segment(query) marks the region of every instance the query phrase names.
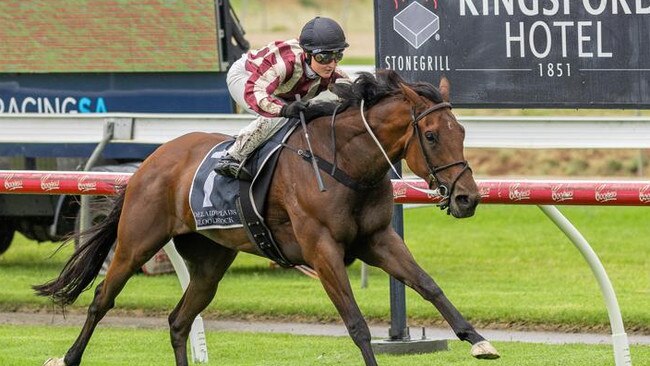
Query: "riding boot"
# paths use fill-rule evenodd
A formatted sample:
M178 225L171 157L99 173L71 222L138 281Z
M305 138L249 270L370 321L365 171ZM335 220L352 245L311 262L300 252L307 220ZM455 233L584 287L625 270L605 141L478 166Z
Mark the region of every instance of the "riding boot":
M219 174L233 178L238 178L241 169L242 163L231 155L230 154L226 154L217 162L214 170Z
M239 179L246 179L250 177L250 173L244 169L242 163L250 154L267 140L289 120L282 117L267 117L259 116L240 131L231 147L227 150L225 155L216 163L215 171L219 174Z

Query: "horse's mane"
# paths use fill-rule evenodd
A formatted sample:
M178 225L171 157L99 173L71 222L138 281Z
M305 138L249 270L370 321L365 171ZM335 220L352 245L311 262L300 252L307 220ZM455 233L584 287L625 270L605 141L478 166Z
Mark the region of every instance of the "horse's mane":
M431 84L422 82L412 83L406 83L394 70L378 70L375 77L372 73L364 72L360 73L357 79L351 83L336 83L330 90L340 99L333 101L320 101L316 103L311 103L306 111L305 115L307 120L311 120L323 116L331 116L336 108L337 114L351 107L358 107L363 99L365 108L370 108L386 97L398 95L402 93L399 85L403 84L408 86L419 94L435 103L442 103L442 97L439 91Z

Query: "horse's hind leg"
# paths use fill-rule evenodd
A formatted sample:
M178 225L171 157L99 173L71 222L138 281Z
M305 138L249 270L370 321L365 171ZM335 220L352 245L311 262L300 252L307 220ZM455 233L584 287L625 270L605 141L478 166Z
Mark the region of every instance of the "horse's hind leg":
M162 229L158 230L145 231L141 230L137 220L129 220L129 215L123 216L121 222L128 223L128 227L120 228L114 257L104 279L96 288L94 297L88 309L86 320L79 336L64 357L65 365L70 366L79 365L84 351L97 324L114 305L114 301L123 288L130 277L150 258L165 245L168 239Z
M425 299L429 301L434 305L449 324L459 338L472 344L471 355L477 358L486 359L499 358L499 354L495 348L478 333L470 323L466 320L445 295L441 289L429 275L417 264L403 241L391 228L390 229L380 235L375 235L365 249L359 251L359 258L371 265L378 266L395 278L401 281L416 291Z
M188 364L187 353L187 339L193 322L196 316L209 305L216 293L219 281L223 278L225 272L235 259L237 252L223 247L195 232L174 237L174 242L178 252L186 261L190 275L190 282L183 296L169 317L171 342L175 354L176 364L184 366Z

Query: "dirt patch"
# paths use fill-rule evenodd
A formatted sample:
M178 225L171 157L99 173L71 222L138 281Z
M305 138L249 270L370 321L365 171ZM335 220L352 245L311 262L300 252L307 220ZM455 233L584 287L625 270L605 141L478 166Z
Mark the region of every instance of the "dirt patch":
M56 307L39 308L21 307L12 309L0 309L0 325L4 324L60 325L82 325L86 316L86 308L71 308L62 313L60 308ZM607 334L611 332L609 324L583 325L577 325L525 322L486 322L473 319L469 319L475 327L485 329L527 332L583 333L602 334ZM277 323L302 324L306 326L317 327L321 325L341 325L340 319L336 317L323 319L314 317L296 316L280 316L276 317L249 315L233 317L211 311L202 313L202 318L207 322L223 322L247 324L254 323ZM110 326L121 327L150 328L168 328L167 311L128 310L117 308L111 310L102 323ZM435 320L409 319L409 325L414 329L422 327L433 328L449 328L445 320ZM650 326L633 326L627 325L626 334L646 337L650 337ZM385 323L385 319L377 319L367 316L368 323L373 326L388 329L389 325Z

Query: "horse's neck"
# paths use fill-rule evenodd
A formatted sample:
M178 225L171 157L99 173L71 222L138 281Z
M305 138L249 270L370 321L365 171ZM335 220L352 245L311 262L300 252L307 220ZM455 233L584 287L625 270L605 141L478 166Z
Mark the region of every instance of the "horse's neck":
M336 122L336 144L337 166L358 182L368 184L376 182L385 176L389 168L389 164L380 148L368 132L362 120L360 110L357 106L341 115ZM397 162L402 156L405 143L402 139L395 139L390 136L397 136L395 131L405 128L395 121L388 122L384 119L391 113L386 113L387 106L379 105L365 112L365 117L389 158L393 162Z

